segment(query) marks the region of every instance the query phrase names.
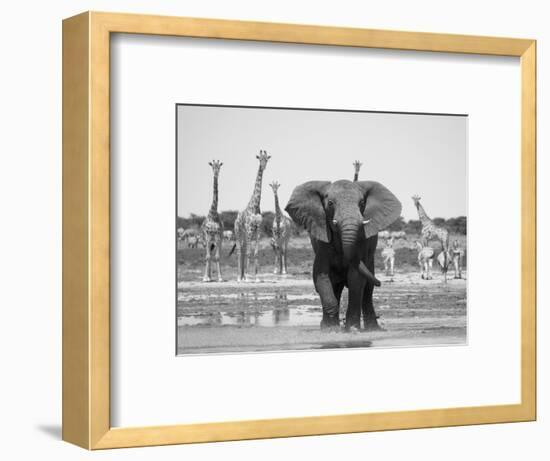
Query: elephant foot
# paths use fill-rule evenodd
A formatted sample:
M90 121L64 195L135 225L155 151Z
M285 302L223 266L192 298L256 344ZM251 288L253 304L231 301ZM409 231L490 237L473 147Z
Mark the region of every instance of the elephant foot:
M376 318L369 318L364 320L364 331L386 331L379 324Z
M210 282L213 280L209 277L203 277L202 281L206 283L206 282Z
M360 330L360 319L351 321L350 319L346 319L345 326L345 331L348 332L356 332Z
M217 281L220 282L224 282L224 279L220 277L218 277Z
M320 326L322 330L327 331L339 331L340 329L340 325L339 316L337 315L331 315L323 314L323 317Z

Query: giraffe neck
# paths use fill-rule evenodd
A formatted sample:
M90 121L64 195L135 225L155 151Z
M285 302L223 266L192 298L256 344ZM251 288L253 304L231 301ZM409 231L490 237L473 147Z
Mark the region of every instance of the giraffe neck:
M209 213L209 216L213 216L217 215L218 203L218 175L214 173L213 184L213 195L212 202Z
M420 220L423 225L430 223L431 223L431 219L428 216L420 203L416 203L418 204L416 205L419 217Z
M262 185L263 168L260 165L257 175L254 188L253 194L246 209L253 211L256 215L260 213L260 205Z
M359 173L358 171L355 171L354 177L353 181L356 182L358 181L358 177Z
M280 228L282 218L282 214L279 203L278 194L275 190L274 192L275 206L275 219L277 227L278 228Z

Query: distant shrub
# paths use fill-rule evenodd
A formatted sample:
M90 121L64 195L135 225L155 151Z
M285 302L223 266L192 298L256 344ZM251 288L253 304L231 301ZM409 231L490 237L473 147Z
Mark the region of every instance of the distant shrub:
M274 212L268 211L262 213L262 224L261 226L262 234L268 237L272 237L272 228L275 217L275 216Z
M405 230L406 224L402 216L399 217L399 218L394 221L391 225L387 227L387 230L391 232L392 231L400 231Z
M220 217L224 226L225 231L226 230L233 230L234 228L234 224L238 214L238 210L227 210L220 212Z
M463 216L460 216L455 218L451 218L446 221L446 224L449 231L453 233L465 235L467 234L467 217Z
M421 232L422 226L421 222L418 220L409 220L406 224L405 229L404 229L407 234L418 234Z

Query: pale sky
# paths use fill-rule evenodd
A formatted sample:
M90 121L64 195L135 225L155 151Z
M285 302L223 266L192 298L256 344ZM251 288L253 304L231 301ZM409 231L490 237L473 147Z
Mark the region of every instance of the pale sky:
M267 184L276 179L281 185L279 192L281 207L285 206L294 187L308 180L326 180L353 179L353 161L357 159L363 163L359 179L380 181L402 201L404 220L419 218L410 196L418 194L429 216L446 218L467 215L467 175L468 117L452 115L433 115L249 108L189 106L179 105L177 110L178 200L178 215L185 217L192 212L203 216L208 212L212 198L212 171L208 163L212 158L223 161L219 181L219 211L244 209L251 197L258 165L256 156L260 150L265 150L272 156L263 175L261 210L265 211L274 210L273 192Z

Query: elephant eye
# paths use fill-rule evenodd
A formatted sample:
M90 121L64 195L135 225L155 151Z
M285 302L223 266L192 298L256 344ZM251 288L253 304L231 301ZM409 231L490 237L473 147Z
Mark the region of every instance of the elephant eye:
M334 204L332 200L328 200L327 205L328 203L328 206L332 207Z

